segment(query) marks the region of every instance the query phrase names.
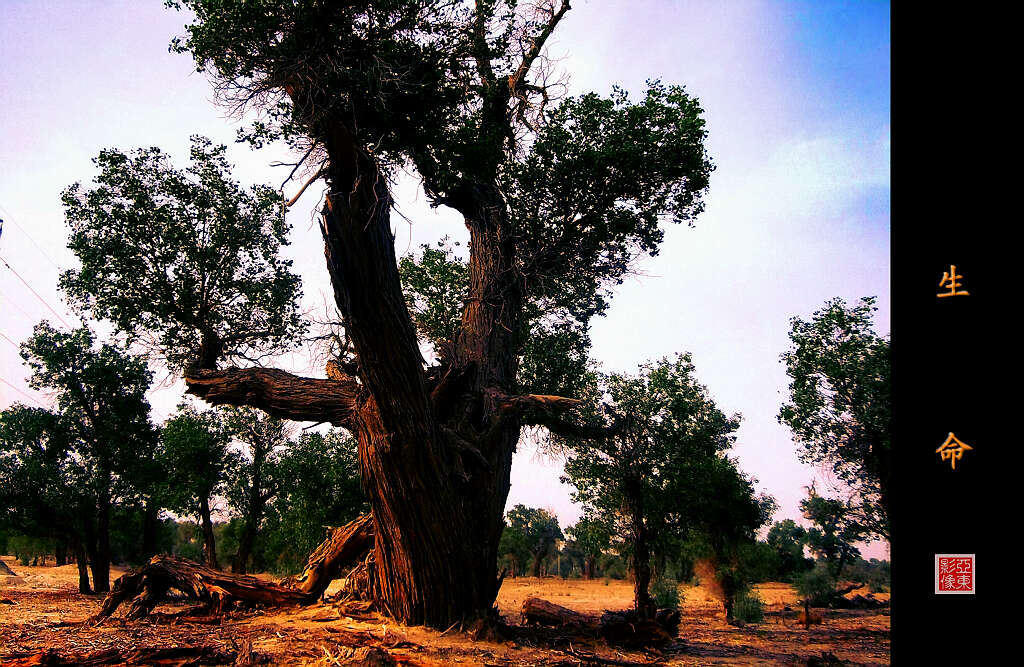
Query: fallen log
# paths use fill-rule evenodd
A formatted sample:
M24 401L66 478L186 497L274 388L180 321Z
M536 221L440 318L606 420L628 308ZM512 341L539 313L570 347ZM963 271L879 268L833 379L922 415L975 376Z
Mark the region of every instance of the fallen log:
M582 634L599 635L611 644L636 647L661 645L672 641L677 633L680 616L677 610L662 609L658 611L654 618L643 618L635 611L607 611L598 619L572 610L539 598L531 597L524 601L521 611L523 623L562 627L578 631Z
M536 597L531 597L524 600L521 610L522 621L527 624L536 624L554 626L569 626L596 630L598 626L597 620L561 606Z
M280 584L259 579L253 576L223 572L196 563L166 555L157 555L146 565L131 570L116 580L112 590L104 600L100 611L90 620L96 622L108 617L123 603L131 600L125 617L129 620L144 618L159 604L165 600L170 590L177 590L188 598L201 602L217 613L236 607L266 606L271 607L308 605L318 601L331 582L345 565L360 557L373 546L372 519L364 516L344 526L332 529L327 539L311 555L303 572L299 577L287 579Z
M196 647L139 647L128 649L113 648L91 652L62 652L57 649L50 648L34 654L20 656L4 662L5 667L68 667L75 666L98 667L110 665L143 665L161 667L182 667L201 664L230 664L235 661L236 652L208 646Z

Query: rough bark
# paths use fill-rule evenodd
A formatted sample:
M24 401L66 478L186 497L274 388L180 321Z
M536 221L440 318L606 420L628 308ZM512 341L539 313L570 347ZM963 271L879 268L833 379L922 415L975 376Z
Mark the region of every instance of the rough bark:
M300 421L328 422L336 426L350 428L361 390L359 384L350 378L342 379L322 379L299 377L281 370L260 368L211 370L194 368L184 377L188 391L213 405L246 405L258 408L275 417Z
M212 521L209 499L204 497L200 503L200 514L203 533L203 548L204 556L207 566L214 569L219 569L219 566L216 554L216 549L215 536Z

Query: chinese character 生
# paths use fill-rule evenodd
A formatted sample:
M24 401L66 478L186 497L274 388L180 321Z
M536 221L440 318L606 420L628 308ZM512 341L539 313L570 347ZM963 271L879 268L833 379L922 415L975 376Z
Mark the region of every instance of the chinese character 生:
M968 291L960 289L963 283L957 282L964 277L956 273L956 266L951 264L949 272L944 272L939 287L948 287L949 291L935 295L940 298L954 296L964 296L969 295Z

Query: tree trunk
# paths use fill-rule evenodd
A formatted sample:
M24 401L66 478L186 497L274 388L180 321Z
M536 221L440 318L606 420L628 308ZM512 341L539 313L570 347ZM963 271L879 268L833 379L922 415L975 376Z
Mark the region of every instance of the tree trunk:
M203 548L205 560L208 567L215 569L219 569L216 553L216 545L210 507L208 498L203 498L200 504L200 514L203 533Z
M148 559L157 553L157 534L159 526L159 506L153 498L147 498L144 508L143 515L143 539L142 552L143 558Z
M92 594L92 589L90 585L87 556L83 543L80 539L75 538L73 543L79 578L79 592L83 594Z
M651 581L650 550L647 529L643 522L642 512L635 508L631 515L631 535L633 550L632 558L633 562L634 584L634 609L641 618L653 618L656 612L656 606L650 596L649 587Z
M531 576L537 578L541 577L542 554L536 552L533 557L531 568Z
M586 580L592 580L594 573L594 568L595 558L592 556L585 556L583 562L583 578Z
M67 564L68 557L67 544L65 540L61 539L57 539L55 542L55 566L59 567Z

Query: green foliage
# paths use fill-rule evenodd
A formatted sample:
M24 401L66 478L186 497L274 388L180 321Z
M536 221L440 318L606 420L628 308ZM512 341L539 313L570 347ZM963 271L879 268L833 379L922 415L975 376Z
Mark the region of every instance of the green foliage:
M215 410L199 411L185 403L178 407L178 413L166 421L160 435L163 447L162 462L167 474L163 505L179 514L197 516L202 501L208 501L223 490L228 460L228 447L230 435L220 414Z
M843 501L816 496L813 492L800 504L805 516L815 524L807 533L807 542L811 552L826 563L834 579L838 579L841 575L844 565L859 557L859 549L853 544L863 536L865 529L857 523L851 510Z
M282 456L276 468L277 496L268 508L262 534L254 554L254 564L257 569L290 574L300 571L312 550L322 542L327 527L343 525L369 510L361 487L358 460L355 440L339 430L330 430L325 433L309 432L302 434Z
M773 550L776 561L776 573L774 578L781 581L792 581L793 577L813 567L813 559L804 557L804 548L807 543L807 531L789 518L772 525L766 537L766 543Z
M657 608L678 609L680 604L680 599L678 587L679 585L678 581L673 578L665 577L657 577L652 582L650 586L650 591L651 597Z
M628 426L620 435L608 439L578 442L566 462L564 480L576 487L571 497L584 505L585 511L612 526L611 533L631 539L635 524L629 508L639 512L654 550L667 552L692 530L706 526L718 535L749 535L764 522L765 501L755 497L751 481L739 472L734 461L723 454L733 443L740 416L726 417L692 376L694 369L688 354L644 366L640 375L633 377L613 374L604 378L604 387L616 412L632 416Z
M104 150L95 161L100 171L95 189L86 189L76 182L62 194L67 221L72 231L68 245L81 262L81 269L64 272L60 284L73 303L96 317L110 320L130 340L140 340L162 354L172 369L181 370L195 359L203 345L206 364L224 359L253 358L284 350L305 329L298 308L300 281L289 269L291 262L278 257L280 246L287 243L281 195L267 185L244 190L230 178L224 146L213 146L208 139L193 137L190 167L183 171L172 167L169 157L156 148L135 150L130 156L116 150Z
M447 237L437 243L436 249L424 244L419 259L409 254L399 261L399 271L409 311L422 337L433 344L436 351L441 352L444 346L452 343L460 327L463 304L468 288L469 275L468 266L454 254L454 246L459 246L458 242L451 243Z
M573 500L583 504L586 515L595 517L611 527L610 534L620 536L620 550L640 566L652 554L666 556L677 553L683 540L696 534L703 535L712 553L725 554L726 546L753 539L754 531L765 522L773 509L769 498L755 496L753 484L724 453L733 445L740 416L726 417L709 397L706 388L696 382L689 354L643 366L638 376L610 375L603 378L600 394L604 394L615 412L631 416L621 433L611 438L576 443L566 462L563 480L574 485Z
M506 530L510 534L504 544L509 553L515 554L517 563L525 570L526 564L530 562L532 574L537 577L541 559L555 553L556 540L565 539L556 517L544 509L530 508L518 503L506 513Z
M847 306L841 298L830 301L807 322L795 317L791 322L791 348L781 356L791 378L790 401L780 409L779 421L789 426L800 449L801 460L808 463L829 465L860 499L854 508L862 525L869 529L868 536L889 537L887 509L892 468L890 432L891 422L890 391L890 344L888 338L879 337L872 329L874 298L868 297L855 306Z
M869 590L874 593L890 591L891 583L891 570L889 561L880 561L873 558L868 561L858 558L848 565L845 579L865 583L869 586Z
M764 621L764 602L756 595L745 591L737 595L734 603L733 616L734 620L741 624L760 623Z
M821 606L829 599L835 590L836 580L829 567L824 563L818 562L814 568L802 574L796 578L794 585L799 595L811 606Z

